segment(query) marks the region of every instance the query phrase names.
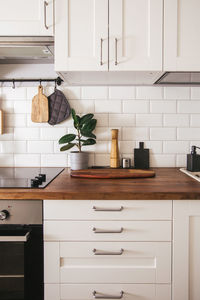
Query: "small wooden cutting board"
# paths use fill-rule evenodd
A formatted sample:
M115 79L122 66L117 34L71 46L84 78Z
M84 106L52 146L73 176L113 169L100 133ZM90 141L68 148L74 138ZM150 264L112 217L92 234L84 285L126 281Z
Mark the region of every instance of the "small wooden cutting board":
M143 178L154 177L155 175L155 171L151 170L131 169L84 169L82 170L71 170L71 176L73 177L92 178L106 179L119 178Z
M32 122L40 123L47 122L48 122L49 118L49 112L48 101L47 97L43 94L43 87L40 85L38 88L38 94L35 96L34 97L32 101L32 109L31 118Z

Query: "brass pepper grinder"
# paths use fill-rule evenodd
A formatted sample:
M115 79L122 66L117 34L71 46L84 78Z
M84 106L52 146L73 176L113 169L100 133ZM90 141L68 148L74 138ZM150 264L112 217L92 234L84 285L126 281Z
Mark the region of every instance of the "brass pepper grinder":
M110 167L112 168L116 168L120 167L119 153L118 142L118 129L112 129L111 131L112 139L111 148L110 163Z

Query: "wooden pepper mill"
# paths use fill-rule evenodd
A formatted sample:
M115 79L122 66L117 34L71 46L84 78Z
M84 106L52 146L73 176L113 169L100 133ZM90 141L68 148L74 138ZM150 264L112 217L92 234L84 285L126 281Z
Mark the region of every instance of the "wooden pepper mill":
M111 131L112 139L111 148L110 163L110 167L113 168L118 168L120 165L119 157L118 140L118 129L112 129Z

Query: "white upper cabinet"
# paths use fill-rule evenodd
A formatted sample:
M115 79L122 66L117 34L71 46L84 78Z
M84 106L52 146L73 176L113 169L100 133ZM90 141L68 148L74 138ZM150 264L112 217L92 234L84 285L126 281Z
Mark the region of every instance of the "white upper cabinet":
M200 0L165 0L164 14L164 18L165 22L164 27L164 70L177 71L200 71L200 19L199 15L200 9Z
M110 54L109 52L110 64L109 69L112 71L124 70L125 71L157 71L162 70L162 39L163 17L163 0L109 0L109 44Z
M163 11L162 0L56 0L56 7L55 44L55 67L57 71L115 71L119 70L128 71L162 71L162 33Z
M55 39L55 69L59 71L93 71L91 70L100 71L108 70L108 0L56 0L56 16Z
M0 36L53 36L53 0L0 0Z

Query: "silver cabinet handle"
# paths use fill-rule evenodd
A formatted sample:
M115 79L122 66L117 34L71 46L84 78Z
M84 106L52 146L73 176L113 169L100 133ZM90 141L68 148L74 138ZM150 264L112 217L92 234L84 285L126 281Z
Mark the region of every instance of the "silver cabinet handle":
M103 65L102 56L104 55L102 54L103 48L102 50L103 46L103 40L101 37L100 44L100 65Z
M122 233L123 232L123 228L121 227L120 229L116 230L111 230L107 229L109 230L105 229L97 229L94 227L93 229L94 233Z
M95 291L93 291L93 297L96 299L122 299L124 294L123 290L122 292L121 290L120 295L110 295L99 293L98 293Z
M123 210L123 206L122 206L118 208L105 208L101 207L103 208L99 207L93 206L93 210L96 211L104 211L113 212L111 211L116 212L118 212Z
M95 255L122 255L124 251L125 250L121 248L120 251L106 251L98 250L94 248L93 251Z
M46 21L46 12L48 4L48 2L46 1L44 1L44 25L47 30L48 30L48 27Z
M1 236L0 234L0 242L27 242L28 238L29 238L30 232L27 232L25 235L21 236Z
M115 39L115 65L119 64L118 63L117 58L117 43L118 41L116 37Z

